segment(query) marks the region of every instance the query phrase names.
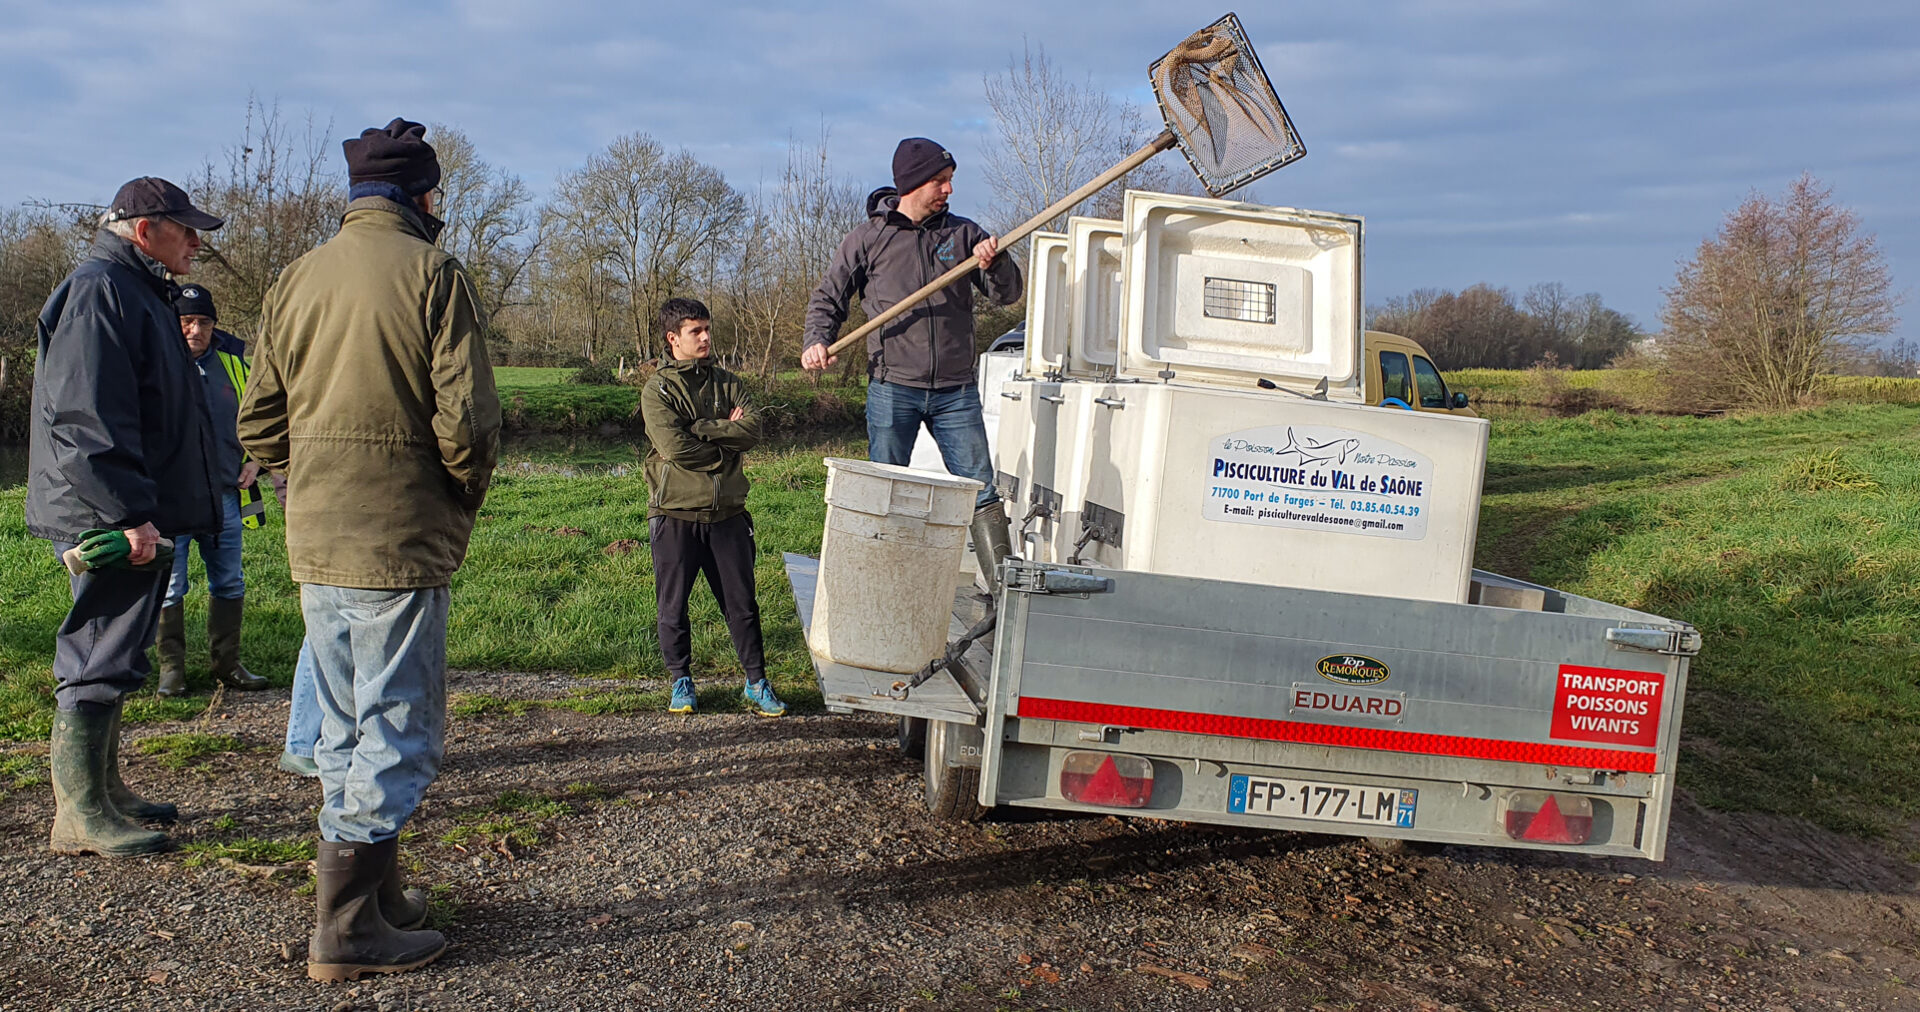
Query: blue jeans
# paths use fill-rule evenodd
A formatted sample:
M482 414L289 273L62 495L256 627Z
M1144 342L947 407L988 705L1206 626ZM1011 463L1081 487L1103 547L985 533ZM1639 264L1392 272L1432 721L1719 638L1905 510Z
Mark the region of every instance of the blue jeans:
M222 527L217 535L182 535L173 537L175 551L172 576L164 597L163 608L180 604L189 591L189 546L197 542L206 570L210 597L226 600L244 598L245 587L242 565L242 527L237 490L230 490L225 494Z
M301 592L309 648L314 660L316 697L321 716L320 739L313 753L324 795L318 819L322 838L332 842L379 843L398 836L438 773L444 755L446 630L450 595L448 587L407 590L370 590L305 584Z
M950 473L983 483L976 499L976 509L997 501L998 497L977 384L937 389L923 389L876 381L868 385L866 409L870 461L907 466L921 425L925 423Z
M298 659L291 692L290 709L286 734L285 751L312 760L320 735L322 717L318 697L314 654L311 645L303 639Z

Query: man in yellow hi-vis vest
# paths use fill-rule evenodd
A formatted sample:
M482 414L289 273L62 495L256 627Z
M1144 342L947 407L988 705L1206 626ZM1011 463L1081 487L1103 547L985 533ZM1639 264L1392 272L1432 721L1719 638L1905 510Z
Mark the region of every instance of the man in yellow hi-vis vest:
M188 544L197 542L206 570L209 589L208 638L212 676L233 690L266 689L268 681L247 671L238 660L246 588L241 563L242 531L260 526L265 520L258 464L247 457L239 445L236 426L237 409L248 371L241 343L231 335L216 330L217 313L211 296L201 285L190 284L180 288L174 300L186 346L198 368L215 431L209 440L213 475L228 475L233 483L224 496L222 529L216 534L186 536L176 541L173 571L161 609L156 642L160 671L158 695L171 696L186 694L184 598L189 589Z

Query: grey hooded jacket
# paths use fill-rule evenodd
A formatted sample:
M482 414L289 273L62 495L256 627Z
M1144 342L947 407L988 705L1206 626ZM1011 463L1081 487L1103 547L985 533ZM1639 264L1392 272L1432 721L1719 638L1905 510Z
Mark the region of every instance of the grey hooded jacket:
M869 218L846 236L810 300L805 326L805 346L831 345L847 317L856 292L871 319L971 255L972 249L989 234L971 219L941 211L917 225L897 211L898 193L890 186L873 191L866 202ZM867 336L868 374L873 380L922 389L940 389L967 385L975 381L974 293L976 289L999 305L1013 304L1023 294L1023 278L1011 255L1004 250L989 269L973 271L966 281L956 282Z

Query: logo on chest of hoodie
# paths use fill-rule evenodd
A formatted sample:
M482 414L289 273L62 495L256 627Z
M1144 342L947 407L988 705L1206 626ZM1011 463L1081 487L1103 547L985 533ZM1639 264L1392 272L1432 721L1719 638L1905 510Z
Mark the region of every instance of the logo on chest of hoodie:
M949 238L936 247L934 254L935 258L945 264L952 264L956 261L955 238Z

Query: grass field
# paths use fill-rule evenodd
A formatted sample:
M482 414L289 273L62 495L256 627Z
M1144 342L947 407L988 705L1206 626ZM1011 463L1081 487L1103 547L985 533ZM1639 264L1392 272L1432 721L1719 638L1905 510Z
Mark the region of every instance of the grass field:
M494 373L496 385L502 387L523 387L557 385L565 383L568 377L577 370L560 367L521 367L495 366Z
M1465 369L1445 373L1450 389L1466 392L1475 406L1552 408L1564 404L1575 406L1611 406L1628 410L1658 410L1663 399L1656 374L1647 369L1553 370L1550 379L1537 370ZM1848 376L1822 376L1818 383L1818 395L1831 403L1875 403L1920 404L1920 378L1899 378ZM1582 405L1581 392L1600 395L1586 398L1588 405Z
M1706 637L1687 700L1681 783L1711 805L1798 815L1853 832L1883 832L1920 814L1920 503L1920 406L1844 403L1790 414L1689 418L1599 411L1571 418L1499 418L1494 424L1476 559L1479 566L1695 623ZM651 679L660 677L642 491L630 444L544 436L545 443L511 445L455 588L449 661L468 670L540 670ZM762 555L758 572L772 674L783 695L808 708L819 703L779 560L782 551L816 551L822 522L823 454L862 455L857 440L793 444L760 454L749 470ZM27 538L21 523L22 489L0 490L0 739L37 738L47 729L51 634L67 607L64 581L44 544ZM295 596L276 529L250 538L248 664L285 684L301 633ZM704 589L695 594L695 651L709 709L733 706L737 675L721 617ZM581 695L582 710L661 705L650 681L625 694ZM205 698L160 702L147 692L129 707L132 719L195 713ZM190 649L203 657L204 595L189 604ZM625 554L605 550L624 538L636 541ZM463 702L469 711L493 705L478 697Z

